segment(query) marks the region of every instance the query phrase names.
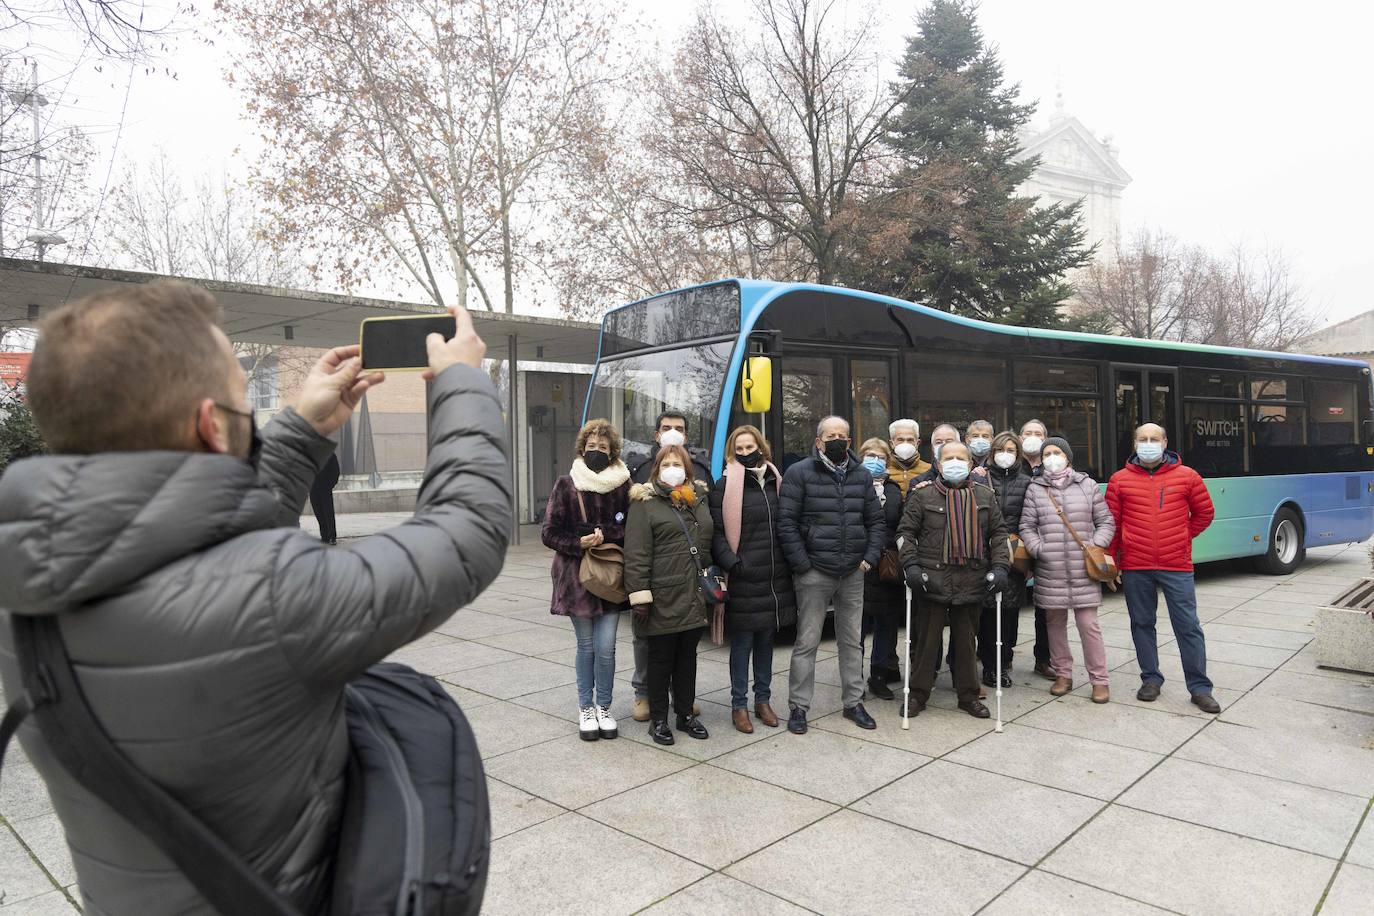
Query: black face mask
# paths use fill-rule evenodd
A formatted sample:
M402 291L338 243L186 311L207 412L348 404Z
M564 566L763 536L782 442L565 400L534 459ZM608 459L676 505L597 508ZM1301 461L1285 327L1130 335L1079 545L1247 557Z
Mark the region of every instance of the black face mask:
M753 468L759 465L763 457L761 451L757 451L744 455L736 455L736 461L746 468Z
M592 450L584 453L583 460L588 469L595 473L599 473L605 470L611 463L609 454L599 450Z
M847 459L849 446L848 440L842 439L833 439L823 443L824 453L827 458L833 463L838 465Z

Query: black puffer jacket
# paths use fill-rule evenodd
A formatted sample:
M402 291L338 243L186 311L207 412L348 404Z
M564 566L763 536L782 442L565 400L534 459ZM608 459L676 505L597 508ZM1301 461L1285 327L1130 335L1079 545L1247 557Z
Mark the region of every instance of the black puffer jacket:
M800 575L814 568L828 576L843 577L855 571L864 560L875 568L886 540L883 512L872 483L871 475L851 452L842 482L824 464L820 452L814 448L811 459L798 462L786 471L782 486L780 533L785 554L794 575Z
M883 582L879 577L877 564L865 575L864 610L867 614L899 617L905 613L905 587L903 582ZM883 513L885 524L886 538L884 549L896 549L897 532L903 508L901 487L895 482L887 478L884 482L884 494Z
M901 561L904 569L917 565L930 577L924 598L940 605L981 605L987 593L985 578L994 565L1009 569L1010 563L1006 529L993 489L987 486L968 485L976 501L977 522L984 541L984 559L957 565L946 564L942 558L948 520L945 497L935 484L917 489L914 485L909 491L898 535L903 538Z
M987 464L987 478L996 492L1008 533L1015 534L1019 532L1021 516L1028 488L1033 480L1025 463L1019 462L1009 470L1004 470L992 463ZM1008 586L1003 596L1003 607L1020 608L1025 601L1025 577L1013 569L1008 569ZM983 604L989 607L993 606L994 600L990 595Z
M710 492L709 503L714 525L713 546L714 562L729 573L725 621L729 632L763 630L790 626L796 622L796 604L791 575L778 535L780 508L776 473L766 468L763 484L754 472L745 473L743 485L739 550L731 551L727 540L723 507L727 484L726 477L720 478Z

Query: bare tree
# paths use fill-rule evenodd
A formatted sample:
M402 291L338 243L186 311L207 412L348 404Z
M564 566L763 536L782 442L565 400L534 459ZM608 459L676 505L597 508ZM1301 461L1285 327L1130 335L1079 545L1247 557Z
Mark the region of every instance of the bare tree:
M45 34L57 31L75 31L96 54L107 59L135 61L146 61L151 53L171 31L174 22L178 17L195 10L191 3L175 3L168 5L153 5L143 0L0 0L0 32L11 49L44 40Z
M1219 261L1212 290L1199 324L1198 340L1209 343L1285 352L1294 341L1315 331L1322 321L1322 311L1311 306L1309 297L1298 282L1291 264L1281 251L1266 249L1256 252L1238 244L1224 261Z

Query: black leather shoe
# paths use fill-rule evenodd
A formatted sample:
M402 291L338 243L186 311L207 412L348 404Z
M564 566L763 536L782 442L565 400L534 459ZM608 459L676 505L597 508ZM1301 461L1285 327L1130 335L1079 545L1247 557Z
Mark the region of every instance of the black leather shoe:
M894 694L881 677L875 676L869 679L867 683L868 689L875 697L885 700L890 700L894 699Z
M886 668L879 667L873 670L873 676L881 678L885 684L901 683L902 679L901 669L897 666Z
M965 711L973 717L981 719L985 719L990 717L990 713L987 707L981 701L973 700L975 701L961 702L958 704L958 708Z
M990 669L986 668L982 669L981 681L982 685L986 687L992 688L996 686L993 673Z
M910 718L918 716L920 712L924 711L926 707L926 702L912 695L906 702L904 711L906 716Z
M658 744L668 746L672 745L676 742L673 733L668 726L666 721L660 720L651 721L648 731L653 741Z
M792 734L801 735L806 734L807 730L807 715L805 711L799 708L794 707L791 710L788 722L788 729Z
M1143 682L1137 693L1137 700L1144 702L1152 702L1158 699L1160 695L1160 685L1152 682Z
M1197 694L1192 696L1191 702L1203 711L1210 714L1219 714L1221 711L1221 707L1211 694Z
M678 715L676 722L678 731L682 732L695 739L705 739L709 737L709 732L700 722L695 716L684 716Z
M1013 686L1013 680L1009 674L1004 671L1001 675L1001 686L1004 688L1009 688Z
M877 724L871 715L867 713L861 702L852 707L844 709L843 713L843 717L850 720L860 727L869 730L876 729Z

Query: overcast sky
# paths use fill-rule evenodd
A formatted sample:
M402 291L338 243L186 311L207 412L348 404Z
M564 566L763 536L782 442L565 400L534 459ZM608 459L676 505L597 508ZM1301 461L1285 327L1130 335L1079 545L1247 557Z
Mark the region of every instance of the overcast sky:
M1042 100L1042 121L1052 109L1056 85L1062 86L1066 109L1097 135L1112 134L1123 166L1134 179L1123 196L1123 231L1144 223L1220 251L1237 243L1280 248L1290 257L1315 302L1332 322L1374 307L1368 288L1370 221L1374 214L1372 166L1374 66L1369 41L1374 15L1366 4L1323 0L1299 4L1234 0L1123 2L1096 0L983 0L980 17L986 36L1000 47L1007 77L1020 83L1027 98ZM257 147L254 127L240 119L241 100L224 82L222 51L185 35L168 63L177 79L114 68L82 74L61 99L70 119L97 129L102 160L97 169L97 187L103 181L118 136L118 159L145 156L161 143L189 176L223 164L234 172ZM884 46L874 49L890 59L900 53L920 3L879 0ZM631 0L665 47L690 16L691 5ZM130 87L122 132L118 132L126 85Z

